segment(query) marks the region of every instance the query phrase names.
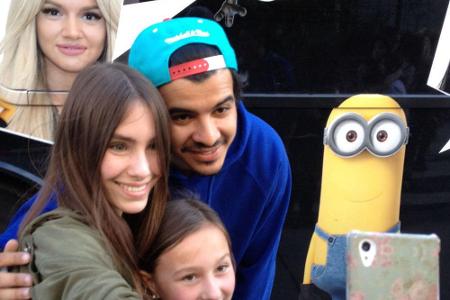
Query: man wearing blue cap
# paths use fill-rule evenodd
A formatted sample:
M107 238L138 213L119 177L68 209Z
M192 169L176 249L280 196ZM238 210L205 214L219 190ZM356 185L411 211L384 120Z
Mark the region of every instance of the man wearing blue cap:
M237 284L234 299L269 299L275 272L275 260L282 229L289 202L291 183L290 167L284 147L279 137L269 125L247 111L239 98L240 87L237 75L237 64L235 54L222 28L214 21L196 18L179 18L153 25L142 32L131 47L128 64L141 72L158 87L166 103L171 117L173 166L170 178L173 186L184 187L198 193L203 200L218 212L230 233L237 266Z
M291 178L289 162L282 141L270 126L246 110L239 98L240 89L235 53L220 25L211 20L196 18L178 18L152 25L141 33L132 46L129 55L129 65L144 74L160 91L167 105L171 118L172 150L173 154L170 178L172 192L187 189L196 193L220 215L230 234L236 263L237 277L234 299L269 299L275 274L276 255L289 202L291 187Z

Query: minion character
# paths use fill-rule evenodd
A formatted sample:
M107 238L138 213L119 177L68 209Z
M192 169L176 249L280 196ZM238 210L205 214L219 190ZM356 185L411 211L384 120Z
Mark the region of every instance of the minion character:
M304 270L304 284L313 284L330 295L333 300L345 299L346 279L345 252L346 248L346 234L352 230L383 232L398 232L401 190L404 159L409 133L404 112L395 100L387 96L374 94L363 94L348 98L330 113L324 133L324 150L321 191L318 219L309 247Z

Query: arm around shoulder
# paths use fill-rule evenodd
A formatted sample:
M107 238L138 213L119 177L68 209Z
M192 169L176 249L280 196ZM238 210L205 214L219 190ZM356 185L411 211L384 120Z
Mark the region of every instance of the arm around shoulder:
M97 232L86 225L71 218L65 217L61 219L49 221L45 223L29 235L25 235L21 241L23 247L28 247L33 257L33 261L30 267L30 271L33 275L36 283L32 290L32 297L38 299L140 299L139 295L134 291L132 287L117 269L100 236Z

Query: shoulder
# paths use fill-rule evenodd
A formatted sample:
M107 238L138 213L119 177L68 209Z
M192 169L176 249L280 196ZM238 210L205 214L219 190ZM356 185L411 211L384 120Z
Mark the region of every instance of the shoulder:
M239 103L239 110L238 132L235 140L233 143L234 148L229 152L233 159L233 163L226 169L227 177L232 178L241 182L241 187L244 183L248 186L253 186L252 192L260 191L263 199L267 198L271 192L279 182L284 182L289 183L291 177L289 160L282 140L276 131L267 123L255 115L247 111L243 105Z
M92 229L84 222L82 217L74 212L66 209L61 208L57 208L57 209L43 214L37 217L25 227L24 234L38 235L48 231L53 231L56 233L67 231L79 231L94 232L94 230Z
M98 231L86 224L79 215L65 211L61 214L61 208L50 213L44 214L29 224L35 228L27 226L25 233L21 240L21 247L27 247L27 251L32 255L32 261L26 271L34 277L34 285L32 291L33 298L46 299L139 299L132 286L118 268L112 257L106 244Z
M41 215L28 225L21 236L21 241L31 241L31 246L37 255L37 258L52 258L53 256L79 258L92 256L99 257L107 252L102 238L98 231L87 225L80 216L70 211L61 209L60 209Z
M241 109L240 112L242 116L242 128L238 128L244 132L245 132L246 138L246 146L244 150L243 157L251 161L258 160L262 166L267 166L271 168L277 167L280 164L289 164L286 150L283 141L277 132L266 122L257 116L245 109ZM261 161L265 162L261 164Z

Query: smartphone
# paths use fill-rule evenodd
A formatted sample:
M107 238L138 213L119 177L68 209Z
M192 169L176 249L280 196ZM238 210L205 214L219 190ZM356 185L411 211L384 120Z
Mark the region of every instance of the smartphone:
M437 235L392 233L379 233L352 231L347 235L346 264L347 275L346 290L347 299L356 300L388 300L392 299L425 300L434 300L439 299L439 264L440 240Z

